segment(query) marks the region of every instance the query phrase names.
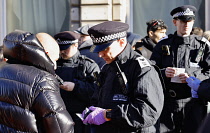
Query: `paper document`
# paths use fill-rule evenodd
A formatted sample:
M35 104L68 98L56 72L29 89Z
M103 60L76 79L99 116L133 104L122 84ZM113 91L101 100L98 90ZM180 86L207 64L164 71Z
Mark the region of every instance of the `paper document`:
M176 70L175 77L171 78L171 82L179 83L183 83L182 82L179 77L178 75L185 72L185 68L175 68Z

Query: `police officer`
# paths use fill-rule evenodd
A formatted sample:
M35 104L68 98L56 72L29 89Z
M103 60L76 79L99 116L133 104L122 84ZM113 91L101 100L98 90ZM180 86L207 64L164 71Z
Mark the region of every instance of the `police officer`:
M78 48L81 54L86 56L91 59L92 59L97 63L100 68L105 64L105 62L102 58L98 57L98 54L96 53L90 52L90 49L93 44L92 40L89 35L88 33L88 29L94 25L88 24L86 25L85 25L81 27L74 31L75 32L80 34L79 43L79 44Z
M97 64L92 60L80 54L78 50L78 40L80 36L80 35L74 32L70 31L64 31L54 35L54 37L58 43L60 48L60 57L61 57L57 62L58 67L56 71L57 74L65 81L61 87L61 88L65 90L61 90L61 95L66 105L67 111L71 114L73 119L75 123L75 133L84 133L86 129L85 130L85 126L82 122L78 116L76 116L76 113L82 113L82 112L85 108L85 107L90 105L90 98L91 98L94 91L97 86L94 82L94 77L93 73L95 72L99 72L99 68Z
M127 31L129 27L126 23L111 21L106 21L90 28L88 31L92 39L94 44L91 49L93 52L97 52L106 62L106 65L104 65L101 72L98 76L99 89L96 90L93 96L92 105L89 109L91 113L83 120L83 123L87 124L87 123L91 124L96 133L137 133L145 132L149 133L155 131L154 125L159 117L163 106L163 90L161 82L158 74L156 70L152 64L146 59L138 53L133 51L130 44L127 43L126 36ZM85 117L87 110L83 111Z
M163 75L166 86L165 99L164 109L160 118L161 124L160 132L177 132L175 133L183 132L192 133L196 131L201 121L206 114L206 102L196 98L191 98L191 90L189 86L187 86L186 80L189 76L193 76L198 78L202 80L209 78L210 58L210 45L208 41L204 38L196 35L190 35L195 19L196 7L189 5L186 5L175 8L170 13L173 18L173 22L177 29L177 31L173 34L168 35L168 38L160 41L156 46L153 51L151 58L151 60L154 60L161 70Z

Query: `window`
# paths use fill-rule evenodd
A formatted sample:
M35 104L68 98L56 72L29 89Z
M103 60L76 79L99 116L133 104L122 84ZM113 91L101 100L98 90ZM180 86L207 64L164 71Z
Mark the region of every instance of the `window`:
M6 34L6 0L0 0L0 12L1 16L0 23L0 31L1 29L0 34L1 32L0 37L0 43L1 41L0 45L2 45L3 39Z
M133 32L136 33L140 34L143 37L147 35L146 30L146 26L147 28L146 22L152 19L161 19L166 23L168 27L167 34L172 34L176 31L176 27L174 26L172 22L172 18L170 15L171 10L179 6L186 5L192 5L196 7L198 11L196 15L196 20L194 26L199 27L201 27L204 31L205 29L205 1L203 0L175 0L171 1L167 0L158 0L158 2L153 0L133 0Z
M8 33L13 31L17 29L20 30L28 31L33 33L44 32L48 33L51 35L53 35L61 31L68 30L69 30L69 25L70 11L70 7L69 0L5 0L6 2L6 32Z

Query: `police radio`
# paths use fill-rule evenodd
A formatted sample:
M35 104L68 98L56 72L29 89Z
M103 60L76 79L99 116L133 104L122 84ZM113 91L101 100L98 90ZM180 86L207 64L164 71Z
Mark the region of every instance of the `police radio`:
M203 49L202 48L198 50L197 53L195 60L196 63L198 63L201 59L203 55Z
M162 49L163 55L170 55L170 49L169 45L162 45Z
M98 72L94 72L93 75L94 75L94 79L98 87L99 86L100 88L101 84L101 78L99 73Z
M123 93L123 94L127 94L128 92L128 86L127 79L124 72L122 72L117 62L116 61L116 65L118 70L117 75L119 83L120 83L121 89Z
M198 49L197 54L195 60L196 63L198 63L201 59L204 53L205 46L206 46L207 41L203 36L202 41L206 43L201 44L200 48Z

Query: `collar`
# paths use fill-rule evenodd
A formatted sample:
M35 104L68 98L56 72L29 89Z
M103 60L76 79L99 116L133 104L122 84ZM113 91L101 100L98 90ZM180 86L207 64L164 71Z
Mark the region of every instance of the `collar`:
M132 49L130 44L127 43L127 44L125 48L118 56L115 61L116 61L120 64L122 64L126 63L128 59L130 59L134 57L134 53L135 53ZM115 64L115 62L110 63L113 64Z
M74 55L70 58L65 60L63 59L59 59L59 61L57 62L70 63L74 64L78 62L78 60L80 53L78 50L75 55Z
M185 36L186 37L179 36L178 37L177 32L175 32L174 35L176 35L176 38L175 38L177 42L179 42L181 44L190 45L192 40L193 40L194 37L195 39L195 35L191 34L193 35Z
M152 39L148 37L150 36L146 36L146 37L142 39L143 43L147 45L144 45L145 47L151 51L153 51L154 48L156 44L151 40Z
M68 61L72 62L73 63L77 63L78 62L78 58L80 54L79 50L78 50L75 55L68 59Z

